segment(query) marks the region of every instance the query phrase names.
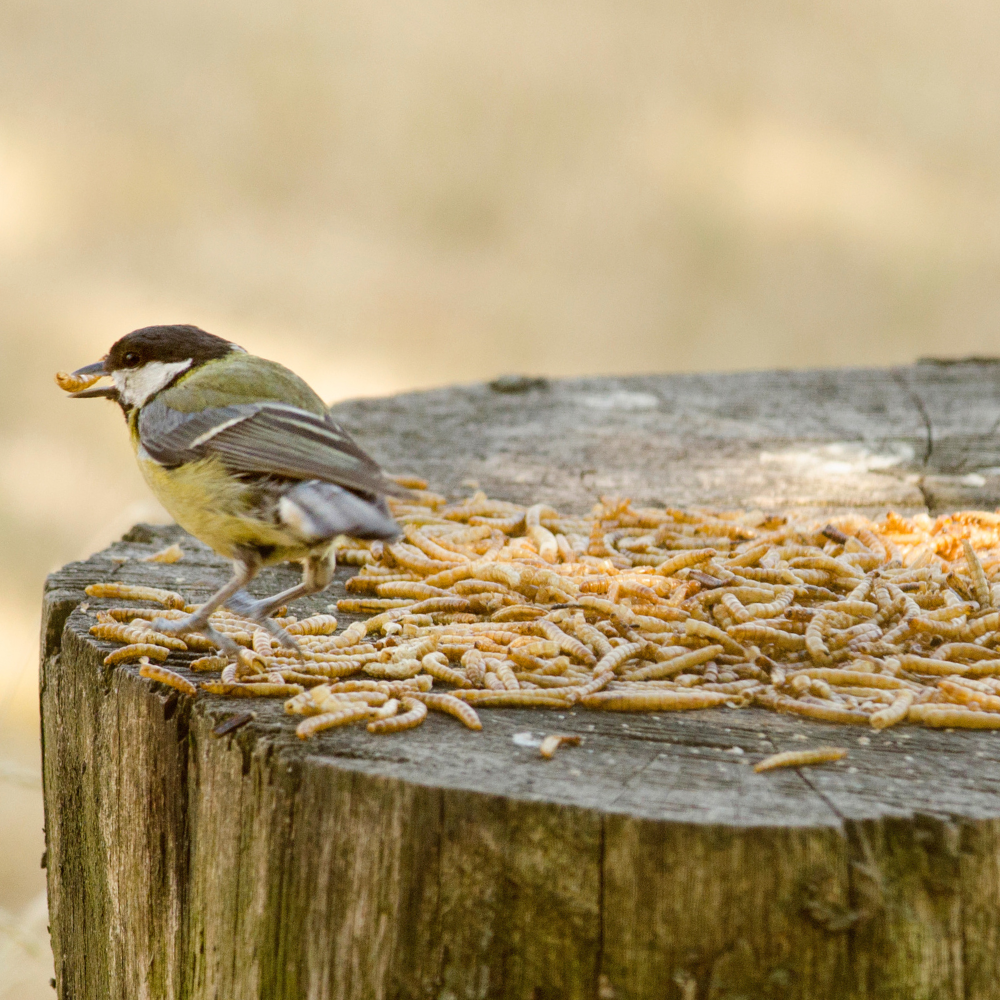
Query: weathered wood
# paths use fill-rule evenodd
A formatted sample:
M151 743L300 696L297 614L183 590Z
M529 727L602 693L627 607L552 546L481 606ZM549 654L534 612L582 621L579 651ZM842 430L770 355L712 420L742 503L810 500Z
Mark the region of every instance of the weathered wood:
M90 638L82 587L101 578L177 587L196 600L210 593L228 572L219 559L175 529L138 528L106 552L50 576L43 623L42 709L50 906L59 995L63 998L350 998L712 1000L741 997L980 998L1000 996L1000 738L992 733L894 729L868 734L752 710L649 716L588 712L485 711L482 734L433 713L422 729L391 737L335 728L303 745L278 704L253 704L255 722L219 740L210 729L243 705L201 695L193 701L141 678L133 666L102 667L108 646ZM574 380L501 392L477 385L340 405L339 418L392 470L421 472L451 494L472 478L494 495L585 510L598 494L617 492L669 503L917 510L1000 502L1000 451L993 439L1000 416L1000 365L964 364L891 370ZM749 765L762 754L801 747L802 736L851 748L846 762L821 768L756 775ZM581 733L585 743L545 761L513 735L556 730ZM136 559L179 537L188 555L172 567ZM327 608L351 573L341 568L331 592L300 604L299 611ZM295 575L284 568L267 572L254 589L270 593Z

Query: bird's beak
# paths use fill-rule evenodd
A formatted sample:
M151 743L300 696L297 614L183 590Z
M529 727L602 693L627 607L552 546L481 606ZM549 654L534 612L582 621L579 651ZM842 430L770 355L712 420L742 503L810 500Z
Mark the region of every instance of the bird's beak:
M112 386L89 388L69 394L71 398L93 398L100 397L118 399L118 389ZM102 360L78 369L72 373L72 377L84 379L97 375L106 375L104 361Z

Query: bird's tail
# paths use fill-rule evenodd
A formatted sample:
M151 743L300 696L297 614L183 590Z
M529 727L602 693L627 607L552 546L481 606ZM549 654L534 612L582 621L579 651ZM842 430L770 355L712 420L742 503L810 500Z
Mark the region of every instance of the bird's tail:
M319 542L342 534L363 539L394 539L400 535L400 528L391 515L383 496L372 502L339 486L319 480L310 480L297 484L281 497L278 508L279 519L302 536L308 542Z

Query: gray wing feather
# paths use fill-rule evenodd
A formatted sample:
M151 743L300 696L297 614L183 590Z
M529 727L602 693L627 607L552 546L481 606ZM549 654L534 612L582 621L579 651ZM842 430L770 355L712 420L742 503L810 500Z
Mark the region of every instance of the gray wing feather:
M328 419L291 406L273 403L252 403L210 409L191 414L179 413L156 399L142 409L139 419L140 441L152 458L168 467L216 454L236 474L267 474L302 480L317 479L369 494L406 494L404 490L384 478L379 467L339 426Z

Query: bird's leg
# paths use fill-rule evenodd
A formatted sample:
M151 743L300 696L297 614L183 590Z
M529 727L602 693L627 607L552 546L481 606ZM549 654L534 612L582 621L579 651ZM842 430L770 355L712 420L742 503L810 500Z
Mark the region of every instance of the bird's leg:
M220 590L213 595L196 611L184 618L172 620L156 619L152 622L152 628L165 634L181 636L194 633L203 635L218 646L222 651L231 656L238 656L241 647L231 639L209 626L209 620L212 613L227 602L237 592L249 584L259 571L261 565L260 560L255 554L247 553L234 560L234 575Z
M312 556L303 561L303 578L299 584L271 597L254 601L246 592L234 594L227 602L227 607L240 615L258 623L288 647L297 648L295 641L285 630L270 618L276 609L292 600L324 590L332 581L335 569L335 558L332 553L319 556Z

